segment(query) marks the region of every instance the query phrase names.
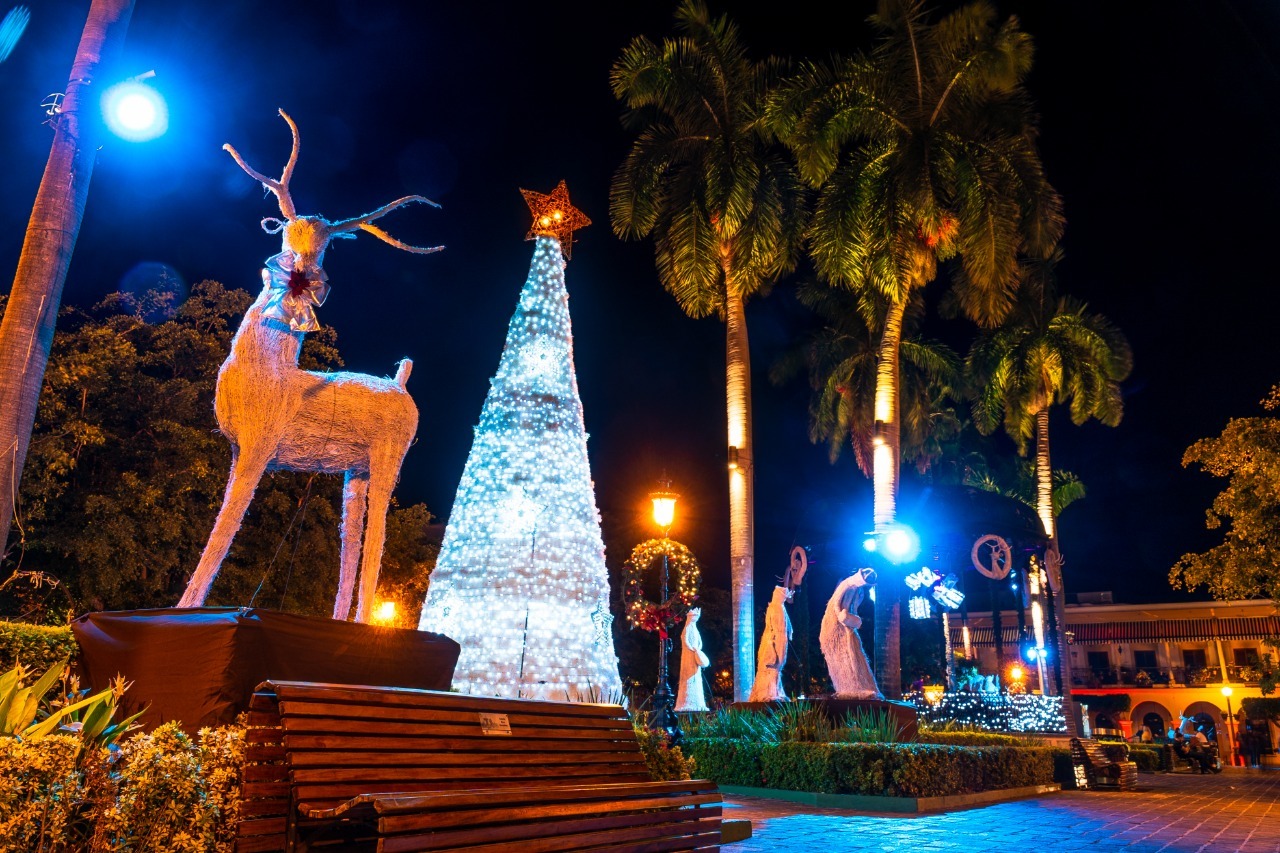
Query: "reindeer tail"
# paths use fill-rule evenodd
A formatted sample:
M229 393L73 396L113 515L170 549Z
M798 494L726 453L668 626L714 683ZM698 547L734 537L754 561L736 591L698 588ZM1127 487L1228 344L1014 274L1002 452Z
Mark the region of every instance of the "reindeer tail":
M409 358L404 358L398 364L398 369L395 378L395 380L402 389L406 388L407 381L411 372L413 364Z

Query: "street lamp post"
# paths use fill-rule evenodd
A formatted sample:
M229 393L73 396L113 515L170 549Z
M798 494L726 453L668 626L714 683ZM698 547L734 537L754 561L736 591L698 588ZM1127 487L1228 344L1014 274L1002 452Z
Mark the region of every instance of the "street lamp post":
M650 729L665 733L671 745L677 745L683 737L674 708L674 697L669 687L667 657L671 647L671 638L662 631L659 637L659 660L658 681L653 697L653 708L650 718ZM650 494L653 510L653 518L666 540L674 520L675 505L679 495L670 490L670 482L663 479L660 489ZM665 603L669 598L669 574L668 555L664 553L661 560L659 601Z
M1234 726L1234 719L1231 702L1231 697L1233 693L1233 689L1229 686L1222 686L1221 691L1222 695L1226 698L1227 704L1228 733L1229 739L1231 765L1234 767L1236 763L1235 735Z

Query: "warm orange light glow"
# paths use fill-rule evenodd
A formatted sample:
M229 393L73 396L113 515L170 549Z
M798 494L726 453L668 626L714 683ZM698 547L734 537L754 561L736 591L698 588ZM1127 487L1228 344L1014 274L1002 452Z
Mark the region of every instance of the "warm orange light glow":
M373 622L379 624L388 624L394 621L396 614L396 602L387 600L377 606L372 617Z
M522 189L521 192L533 215L533 224L525 239L532 239L537 236L553 237L559 241L565 258L569 258L571 254L572 231L591 224L590 219L570 204L566 183L562 180L550 194L544 194Z
M1010 676L1012 681L1017 682L1022 681L1024 674L1022 667L1017 665L1015 665L1010 668Z
M1233 689L1229 686L1225 686L1221 688L1221 692L1224 697L1230 697L1233 693Z
M927 703L931 705L937 705L942 699L945 694L946 689L944 685L927 685L923 687L923 694Z
M676 502L679 495L668 490L664 483L664 489L650 494L653 508L653 518L658 527L665 532L672 526L674 519Z

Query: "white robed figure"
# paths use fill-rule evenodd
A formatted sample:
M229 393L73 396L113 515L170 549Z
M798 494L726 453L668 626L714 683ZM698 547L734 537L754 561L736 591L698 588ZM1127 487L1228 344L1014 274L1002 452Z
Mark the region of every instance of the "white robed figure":
M820 629L820 644L837 697L867 699L883 699L876 682L857 631L863 622L856 612L864 597L867 586L875 583L875 572L870 569L860 569L840 583L826 606Z
M758 654L756 675L748 701L753 702L786 701L787 697L783 687L783 668L787 658L789 643L792 637L792 626L785 606L793 597L793 591L782 586L776 586L765 614L765 623Z
M703 651L703 644L697 625L701 612L699 608L693 608L688 611L682 635L682 649L679 674L679 683L675 708L676 712L705 712L709 710L705 698L702 674L701 670L709 665L709 659Z

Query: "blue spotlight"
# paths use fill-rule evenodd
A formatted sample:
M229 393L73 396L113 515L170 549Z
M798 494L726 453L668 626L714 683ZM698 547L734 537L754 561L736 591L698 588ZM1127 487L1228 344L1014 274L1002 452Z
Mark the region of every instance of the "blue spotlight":
M128 141L138 142L151 140L166 132L168 125L168 111L164 100L156 90L136 80L129 80L106 89L102 99L103 116L109 129L118 136Z
M876 552L878 548L878 541L873 535L864 540L863 545L865 551L872 552Z
M911 528L902 524L895 524L886 529L881 535L884 554L889 561L898 564L904 563L913 559L918 555L920 548L919 538Z

